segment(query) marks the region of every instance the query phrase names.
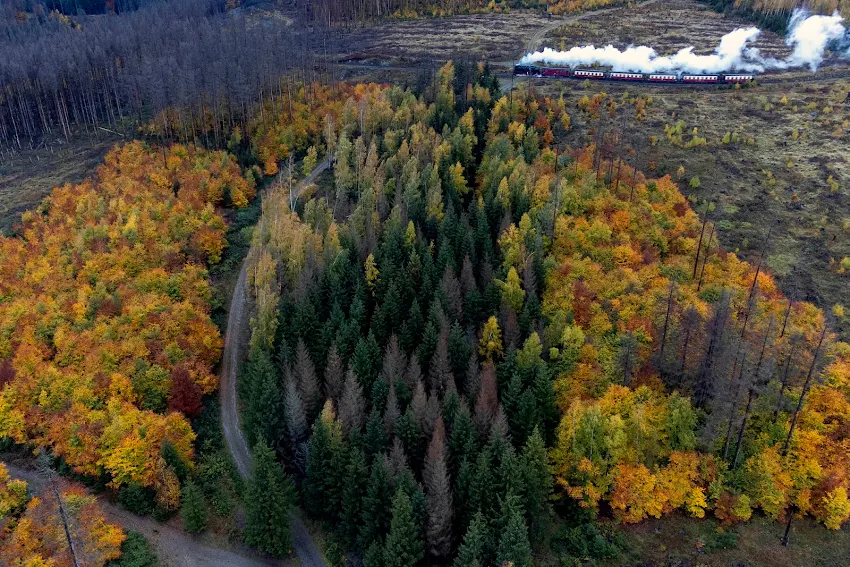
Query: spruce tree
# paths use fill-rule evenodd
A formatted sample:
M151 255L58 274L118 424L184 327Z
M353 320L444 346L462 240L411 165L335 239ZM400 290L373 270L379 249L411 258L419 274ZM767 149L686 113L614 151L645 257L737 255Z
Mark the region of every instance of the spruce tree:
M328 405L314 424L313 433L309 441L307 459L307 471L304 487L306 507L312 515L326 519L335 518L339 510L339 496L340 492L339 479L343 472L343 451L341 430Z
M413 567L424 557L424 547L419 535L417 527L414 520L412 503L407 493L400 486L393 499L391 524L384 549L384 567Z
M307 419L303 403L295 381L291 376L287 376L284 392L284 419L286 434L286 443L288 459L288 464L300 475L305 474L306 460L306 444L308 433Z
M336 344L332 344L328 352L327 362L324 375L324 381L325 397L334 401L335 405L338 404L341 397L345 378L344 369L344 365L338 351Z
M240 382L245 381L246 385L240 387L240 395L245 402L244 414L244 423L249 442L253 444L261 437L274 445L280 439L283 425L283 400L282 389L278 378L279 374L266 352L255 352L245 367L244 376L240 378Z
M463 541L458 551L457 557L453 563L453 567L483 567L484 563L485 547L487 535L487 526L485 518L481 512L477 512L473 518L464 536Z
M532 540L538 545L545 537L551 516L550 499L552 491L552 480L546 448L539 430L535 428L522 450L521 459L521 486L527 518Z
M362 428L366 405L362 386L355 375L353 370L349 369L346 377L341 400L339 403L339 418L346 435L350 435L354 431L358 431Z
M423 477L426 489L428 517L427 535L428 549L430 554L437 558L447 558L452 548L452 526L453 512L451 486L446 459L445 427L442 418L438 418L433 437L428 449Z
M295 497L295 488L291 479L282 469L275 460L274 452L262 441L255 445L253 453L254 473L246 489L245 503L246 523L244 532L246 544L276 557L282 557L290 553L292 542L290 516Z
M367 338L361 338L356 347L352 361L352 367L364 390L371 392L372 386L379 372L382 359L380 348L371 330Z
M183 520L185 529L190 533L197 534L205 530L208 518L207 508L201 490L190 480L183 488L182 492L181 513Z
M364 454L360 447L353 445L348 452L342 489L340 513L340 532L350 548L355 545L358 532L361 513L361 504L365 495L368 478L368 471Z
M367 456L372 457L387 450L387 436L381 412L375 407L370 413L369 419L367 423L365 434L363 438L364 448Z
M374 541L369 547L363 557L363 567L384 567L383 561L384 559L384 551L380 541Z
M366 493L361 506L361 519L359 535L359 544L361 549L368 549L373 542L380 541L386 533L389 524L386 511L390 508L391 504L390 500L391 486L386 456L381 454L374 458L372 465Z
M528 530L519 498L510 490L502 500L501 515L499 522L500 534L496 565L503 565L508 562L514 567L531 567L531 549L528 536Z
M314 365L307 347L303 340L299 340L297 346L295 364L293 368L293 374L307 414L308 420L312 420L317 414L321 400L321 396L318 378L316 372Z

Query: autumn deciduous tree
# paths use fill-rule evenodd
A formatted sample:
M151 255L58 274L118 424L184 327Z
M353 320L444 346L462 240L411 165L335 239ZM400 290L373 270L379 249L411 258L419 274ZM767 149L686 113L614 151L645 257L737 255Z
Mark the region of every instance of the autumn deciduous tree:
M82 488L59 480L51 482L51 486L29 500L25 509L11 526L11 530L0 542L0 561L3 565L42 566L72 566L74 560L96 567L101 567L120 556L121 545L126 536L119 527L106 522L103 514L94 497L87 494ZM6 485L13 493L20 493L21 481L7 481ZM21 510L18 503L12 511Z
M108 153L95 179L54 189L41 211L24 214L20 236L0 239L0 291L6 299L0 306L0 321L9 332L0 337L0 380L5 381L0 397L0 434L21 443L35 442L49 447L78 473L110 476L114 486L133 482L152 487L157 479L157 459L164 443L171 443L184 461L192 461L194 436L186 418L199 415L202 395L214 390L218 381L211 371L221 352L222 340L210 317L210 288L205 266L219 261L226 245L224 219L215 209L225 203L225 192L245 206L256 190L253 176L246 177L231 155L181 146L154 149L134 141ZM20 316L35 304L43 306L27 317ZM42 400L33 411L34 398Z

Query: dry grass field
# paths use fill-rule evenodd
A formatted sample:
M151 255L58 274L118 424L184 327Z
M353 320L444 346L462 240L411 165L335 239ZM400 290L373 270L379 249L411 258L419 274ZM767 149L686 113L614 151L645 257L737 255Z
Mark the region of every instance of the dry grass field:
M712 53L722 36L740 27L746 27L754 24L735 18L727 18L711 9L708 5L699 3L694 0L668 0L637 5L624 11L598 13L553 29L545 37L542 46L568 50L571 46L592 44L602 46L610 44L622 49L630 45L650 45L663 55L671 54L685 47L694 46L696 53L705 54ZM783 37L771 32L763 32L754 45L768 55L777 56L786 52Z
M61 146L54 146L53 150L43 148L18 154L0 156L0 233L8 232L19 219L21 213L36 206L40 201L52 188L68 182L78 182L90 175L102 161L103 157L114 144L121 141L120 137L103 132L99 137L82 138Z

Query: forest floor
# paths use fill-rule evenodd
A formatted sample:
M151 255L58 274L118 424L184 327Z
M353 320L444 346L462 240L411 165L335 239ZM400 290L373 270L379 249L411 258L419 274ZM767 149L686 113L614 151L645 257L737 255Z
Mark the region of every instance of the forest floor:
M112 146L124 138L104 131L98 131L98 135L81 135L72 141L12 155L0 153L0 233L8 233L19 220L22 212L33 208L55 187L69 182L73 183L78 182L91 175L102 162L103 158Z
M788 547L783 547L780 542L785 526L784 522L778 522L755 516L747 523L723 529L716 520L687 518L680 515L670 515L657 519L650 519L639 524L619 527L628 548L621 559L602 562L605 566L679 567L847 567L850 555L850 530L830 531L808 518L793 520Z

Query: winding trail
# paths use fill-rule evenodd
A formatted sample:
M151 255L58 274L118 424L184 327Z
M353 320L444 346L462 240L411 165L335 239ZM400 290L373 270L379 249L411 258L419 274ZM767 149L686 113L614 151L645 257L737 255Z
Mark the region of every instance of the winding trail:
M224 342L219 389L222 428L227 447L233 458L239 474L244 478L249 478L252 469L251 452L240 425L237 386L239 368L246 355L250 332L248 324L249 320L250 300L247 290L247 259L242 264L231 302ZM293 514L292 519L293 549L301 567L327 567L309 532L299 517ZM332 160L326 159L314 169L312 173L294 187L295 198L323 172L330 166Z
M182 530L167 524L157 522L151 518L138 516L109 502L104 498L94 494L108 522L120 525L124 529L138 532L145 536L152 544L162 565L169 567L263 567L275 565L292 565L292 562L285 563L277 562L260 557L243 548L226 549L216 546L215 537L193 537ZM25 480L35 493L46 487L48 478L44 474L35 469L6 462L10 475L15 478Z

